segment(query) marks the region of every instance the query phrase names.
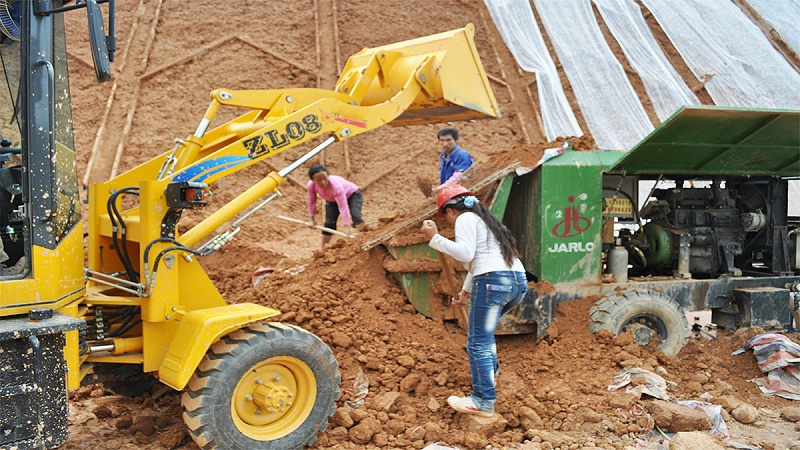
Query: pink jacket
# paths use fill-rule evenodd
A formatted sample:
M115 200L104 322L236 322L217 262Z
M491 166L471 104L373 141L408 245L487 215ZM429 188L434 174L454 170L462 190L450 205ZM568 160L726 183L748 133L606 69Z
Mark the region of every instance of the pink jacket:
M312 217L316 215L316 201L318 196L329 202L334 202L337 204L344 226L351 226L351 217L347 198L359 189L357 185L341 177L334 175L328 175L329 182L326 189L322 189L310 179L307 184L308 197L307 201L309 216Z

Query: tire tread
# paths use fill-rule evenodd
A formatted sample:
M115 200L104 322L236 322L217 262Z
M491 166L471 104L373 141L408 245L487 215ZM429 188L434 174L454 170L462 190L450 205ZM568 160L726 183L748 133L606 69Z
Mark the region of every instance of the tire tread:
M253 324L233 332L211 346L187 385L181 399L184 410L183 417L193 440L203 449L220 448L237 448L232 444L218 442L211 424L215 409L220 406L209 404L210 394L215 378L222 375L236 359L247 351L248 347L273 338L270 334L278 334L277 339L293 339L308 342L309 348L315 348L324 343L312 334L297 326L277 323L268 323L264 324ZM327 363L333 367L333 385L331 389L331 403L327 408L324 418L315 425L316 432L310 434L302 445L294 448L303 448L316 442L318 433L324 431L336 409L336 401L340 395L341 376L338 370L338 364L328 349L331 361ZM263 448L273 448L269 442L264 442Z

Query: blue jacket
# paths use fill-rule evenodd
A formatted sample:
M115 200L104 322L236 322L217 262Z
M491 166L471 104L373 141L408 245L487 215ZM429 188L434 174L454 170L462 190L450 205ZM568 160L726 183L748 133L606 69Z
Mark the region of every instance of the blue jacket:
M455 171L464 172L474 163L471 155L459 146L457 144L450 154L449 158L445 159L445 154L443 151L440 155L440 184L442 184L450 178Z

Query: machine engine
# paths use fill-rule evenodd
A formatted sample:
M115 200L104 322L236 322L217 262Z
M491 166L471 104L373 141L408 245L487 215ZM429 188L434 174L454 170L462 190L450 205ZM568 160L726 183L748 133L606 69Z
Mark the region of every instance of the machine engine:
M624 230L620 233L622 243L629 251L634 276L663 275L685 278L714 278L725 275L773 276L790 275L795 268L796 241L789 238L798 228L797 223L790 223L787 213L788 195L788 181L775 177L715 177L710 180L700 181L674 177L674 188L661 188L663 181L652 191L649 200L639 213L639 217L645 224L636 233Z

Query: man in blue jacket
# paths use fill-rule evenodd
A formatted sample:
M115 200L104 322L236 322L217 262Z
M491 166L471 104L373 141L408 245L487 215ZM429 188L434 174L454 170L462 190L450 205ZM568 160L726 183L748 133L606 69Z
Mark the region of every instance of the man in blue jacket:
M459 182L461 174L473 165L473 159L469 153L456 144L460 134L455 128L443 128L437 134L438 142L442 149L440 156L440 175L439 186L434 188L434 193L447 185L455 184Z

